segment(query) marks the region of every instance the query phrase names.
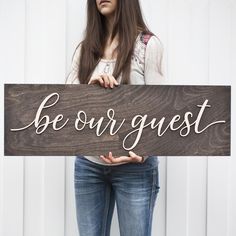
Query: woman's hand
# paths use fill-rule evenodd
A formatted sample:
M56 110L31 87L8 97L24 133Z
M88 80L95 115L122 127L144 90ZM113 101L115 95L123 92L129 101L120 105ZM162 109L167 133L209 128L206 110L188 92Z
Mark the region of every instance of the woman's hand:
M114 86L118 86L118 82L117 81L112 75L104 74L102 75L96 75L91 77L88 83L89 84L94 84L99 83L102 87L109 88L107 87L113 88Z
M105 162L109 164L116 163L143 163L144 161L144 157L136 155L134 152L130 151L129 154L131 156L126 156L114 157L112 156L112 152L109 152L108 156L106 156L100 155L100 158Z

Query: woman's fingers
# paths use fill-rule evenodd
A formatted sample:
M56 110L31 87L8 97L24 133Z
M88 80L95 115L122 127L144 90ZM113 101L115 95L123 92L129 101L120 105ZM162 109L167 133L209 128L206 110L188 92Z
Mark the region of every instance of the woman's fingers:
M109 83L110 88L113 88L115 86L113 84L114 82L111 76L112 75L107 75L107 76Z
M107 75L107 76L109 80L109 81L110 88L114 88L113 87L118 85L118 83L115 78L111 75Z
M111 77L110 75L112 82L113 80L113 85L116 86L120 85L119 84L115 78L111 75Z
M108 156L104 156L102 155L100 156L103 161L109 164L116 163L128 163L132 162L133 163L142 162L143 160L143 158L142 157L135 154L134 152L130 151L129 154L131 156L124 156L114 157L112 154L112 152L109 152Z
M118 86L119 84L116 79L112 76L111 77L113 80L115 85Z
M114 88L114 86L118 86L118 83L115 78L111 75L103 74L104 75L97 76L93 76L88 83L89 84L95 84L99 82L99 83L102 87L109 88L107 87Z
M104 81L104 84L106 88L108 87L110 83L109 79L107 75L101 75Z
M132 151L129 151L129 153L130 157L134 160L132 161L141 162L143 161L143 157L136 154Z
M104 86L104 82L101 76L100 78L99 76L98 80L101 86Z
M109 159L102 155L100 155L100 158L105 162L109 164L113 164L112 163Z
M92 77L88 83L89 84L93 84L100 83L101 86L103 86L104 82L101 76L95 76L97 77Z

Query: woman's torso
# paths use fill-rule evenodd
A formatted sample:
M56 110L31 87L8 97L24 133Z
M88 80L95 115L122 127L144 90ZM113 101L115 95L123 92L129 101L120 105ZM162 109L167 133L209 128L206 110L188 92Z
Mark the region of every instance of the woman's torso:
M143 35L144 34L140 33L137 38L135 42L134 52L133 53L131 61L130 83L131 84L135 84L142 85L146 84L145 81L144 75L145 57L146 41L142 40ZM104 74L108 74L112 75L116 63L116 59L106 60L108 59L100 59L99 63L98 64L93 72L92 77L93 75ZM93 162L105 165L119 165L122 163L116 164L108 164L106 163L97 156L85 156L85 159L86 158ZM116 79L120 85L122 74Z

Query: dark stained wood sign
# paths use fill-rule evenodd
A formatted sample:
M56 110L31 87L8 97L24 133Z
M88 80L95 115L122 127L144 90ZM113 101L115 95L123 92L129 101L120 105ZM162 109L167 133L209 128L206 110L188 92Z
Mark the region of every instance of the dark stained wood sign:
M103 88L99 85L70 85L28 84L5 84L5 128L4 141L5 155L24 156L45 156L98 155L107 154L111 150L114 156L125 155L131 150L140 155L175 156L230 156L230 108L231 90L230 86L191 86L157 85L120 85L112 89Z

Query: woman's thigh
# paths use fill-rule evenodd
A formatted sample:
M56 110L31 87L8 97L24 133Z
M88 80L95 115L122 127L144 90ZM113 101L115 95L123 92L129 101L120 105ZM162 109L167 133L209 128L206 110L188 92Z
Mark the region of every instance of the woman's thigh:
M131 235L140 236L151 236L153 210L154 208L158 192L159 192L159 185L158 162L157 157L151 156L142 164L128 164L117 167L113 169L112 176L112 182L114 189L117 206L118 216L119 223L121 236L127 236Z
M103 167L98 164L90 162L90 161L82 157L76 157L75 161L74 172L74 184L75 190L76 208L77 220L80 236L108 236L110 233L110 226L113 212L114 208L114 193L109 182L106 178L103 171Z

